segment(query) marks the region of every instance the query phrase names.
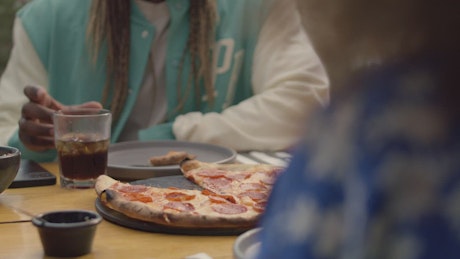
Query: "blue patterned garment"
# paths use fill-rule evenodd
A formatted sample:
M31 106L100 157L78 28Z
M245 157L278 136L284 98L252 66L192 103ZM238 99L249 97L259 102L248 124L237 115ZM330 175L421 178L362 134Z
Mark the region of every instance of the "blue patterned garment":
M275 185L262 221L261 248L259 259L280 258L342 258L441 259L460 258L460 114L448 110L440 100L438 88L447 64L440 60L428 58L399 64L367 73L353 84L359 87L349 88L354 93L335 97L329 108L316 117L303 142L299 144L288 168L280 177Z

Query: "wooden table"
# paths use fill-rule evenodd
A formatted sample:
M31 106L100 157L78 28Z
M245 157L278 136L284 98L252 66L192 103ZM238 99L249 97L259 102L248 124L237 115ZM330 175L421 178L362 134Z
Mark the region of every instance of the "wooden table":
M78 190L63 189L58 183L51 186L8 189L0 195L0 258L19 258L23 259L32 258L45 258L37 231L30 221L31 217L26 214L37 214L53 210L78 209L95 210L95 204L96 194L94 189ZM177 259L203 252L216 259L223 258L233 258L232 249L236 236L194 236L162 234L139 231L120 226L104 220L98 227L93 245L93 252L80 258L168 258ZM58 176L58 168L56 163L43 164L41 165Z

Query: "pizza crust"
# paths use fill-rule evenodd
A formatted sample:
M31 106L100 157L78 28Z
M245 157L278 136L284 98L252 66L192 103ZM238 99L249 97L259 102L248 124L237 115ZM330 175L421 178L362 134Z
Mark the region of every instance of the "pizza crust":
M118 181L106 175L100 175L97 179L95 185L95 190L98 195L101 195L103 191L104 191L109 188L114 184L118 182Z

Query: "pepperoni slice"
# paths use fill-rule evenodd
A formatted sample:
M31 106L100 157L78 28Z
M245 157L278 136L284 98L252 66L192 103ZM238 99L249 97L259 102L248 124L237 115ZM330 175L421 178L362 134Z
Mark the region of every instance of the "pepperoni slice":
M237 204L229 203L225 203L221 204L215 204L211 206L212 210L218 213L222 214L226 214L230 215L239 214L246 212L248 210L245 206Z
M241 183L239 186L239 188L242 192L247 191L255 191L260 190L258 191L266 190L267 188L266 186L260 183Z
M252 175L248 173L238 173L236 174L228 174L226 177L233 180L241 181L247 179Z
M207 189L204 189L200 192L203 194L208 196L211 195L215 195L217 194Z
M170 192L165 195L165 198L170 201L187 201L191 200L195 198L195 195L191 195L180 192Z
M152 197L146 195L141 193L131 192L133 193L123 193L124 197L131 201L139 201L145 203L151 202L153 201Z
M217 196L209 196L210 201L213 203L220 204L225 203L229 203L229 201L224 198Z
M232 181L232 180L225 178L204 178L203 181L203 185L207 187L212 190L221 190L226 189L231 186L230 185Z
M198 172L197 171L197 175L203 177L213 178L226 177L226 173L224 171L220 170L203 170Z
M195 209L193 205L189 203L177 202L168 202L168 203L164 205L164 209L170 209L182 212L187 212L194 211Z
M257 202L258 201L267 200L268 196L266 193L255 191L247 191L237 195L240 197L246 196L252 199L252 200Z
M144 192L148 190L148 187L143 185L118 185L116 186L115 186L118 191L125 193L135 193Z
M205 188L202 192L202 194L207 195L211 202L216 203L226 203L230 202L232 203L236 203L235 197L234 197L231 195L223 195L217 194L206 189Z
M258 212L264 212L265 210L265 206L266 208L267 202L265 201L261 202L259 202L253 205L253 209Z

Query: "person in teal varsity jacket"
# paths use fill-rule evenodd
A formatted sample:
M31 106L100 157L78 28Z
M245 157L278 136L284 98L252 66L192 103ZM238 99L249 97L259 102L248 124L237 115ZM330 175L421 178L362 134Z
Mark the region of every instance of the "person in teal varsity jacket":
M171 139L218 144L238 150L284 150L289 148L301 134L303 122L316 107L328 104L328 80L324 67L316 54L302 25L294 0L150 0L33 0L18 12L13 29L14 43L9 62L0 82L0 143L19 147L24 157L39 161L55 160L51 114L55 110L78 106L91 106L109 108L113 114L112 142L139 140Z

